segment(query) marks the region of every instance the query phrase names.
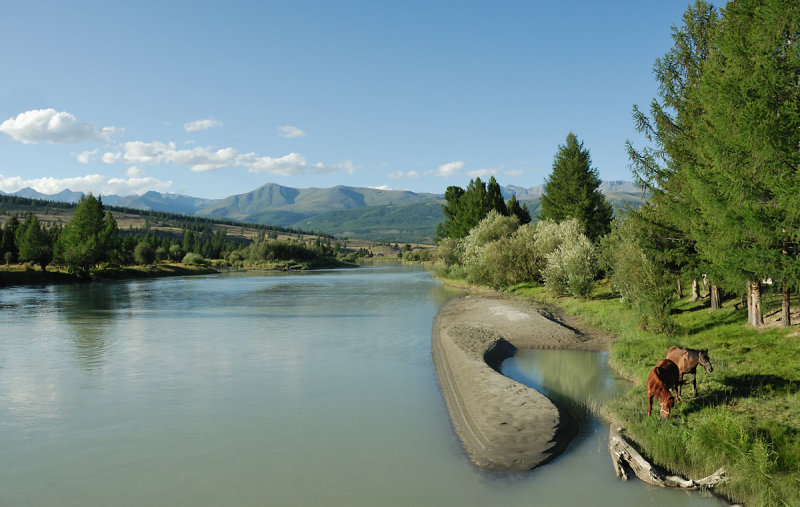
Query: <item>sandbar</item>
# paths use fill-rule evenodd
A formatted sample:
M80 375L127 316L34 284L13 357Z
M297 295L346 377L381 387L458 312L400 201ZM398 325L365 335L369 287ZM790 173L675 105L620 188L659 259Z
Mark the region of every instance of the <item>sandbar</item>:
M480 467L500 471L527 471L549 461L562 452L577 431L577 423L574 417L536 390L514 381L499 372L503 360L514 355L518 348L579 349L606 349L611 336L600 333L585 333L576 327L577 322L522 301L509 299L499 295L468 295L451 300L437 313L432 330L432 356L441 388L454 427L472 461Z

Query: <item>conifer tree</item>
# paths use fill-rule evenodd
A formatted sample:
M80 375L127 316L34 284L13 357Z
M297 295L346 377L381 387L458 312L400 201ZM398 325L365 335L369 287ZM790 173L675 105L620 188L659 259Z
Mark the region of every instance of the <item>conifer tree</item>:
M458 239L466 237L470 230L478 224L493 209L502 215L507 216L508 212L502 196L499 184L491 177L488 185L478 177L470 181L466 190L456 186L449 186L445 193L445 202L442 206L446 221L437 225L436 241L449 237Z
M659 87L659 96L651 101L649 117L634 105L633 116L636 129L650 144L637 150L629 140L626 145L633 173L637 182L652 194L647 204L629 213L628 217L636 222L640 245L652 260L662 265L676 276L680 294L680 276L687 273L694 280L702 273L708 274L714 283L719 278L708 263L702 264L696 252L696 239L691 233L691 222L697 218L697 204L686 183L688 166L698 164L697 125L702 119L702 109L689 93L696 87L702 72L702 66L712 48L713 33L718 23L718 15L714 7L702 0L698 0L684 12L682 26L672 26L673 45L665 55L655 60L654 71ZM712 309L720 303L712 298ZM719 294L713 287L712 294Z
M695 235L705 237L697 249L721 272L725 273L725 283L731 291L746 286L748 295L748 321L755 326L763 324L760 308L761 281L770 278L782 284L785 292L800 287L800 266L797 249L800 231L797 225L800 184L796 176L800 161L800 86L800 3L787 0L767 0L762 2L734 1L727 3L720 28L714 39L715 49L704 68L697 96L706 114L698 129L703 162L690 167L689 180L693 194L704 198L698 200L702 220L695 223Z
M508 216L516 216L519 220L520 225L528 224L532 221L531 216L526 204L520 205L519 201L516 199L516 195L512 195L507 204Z
M18 228L18 237L17 241L19 250L19 259L24 262L28 261L40 266L43 272L46 268L53 258L53 248L50 235L42 226L37 216L31 213L23 224Z
M552 173L545 182L545 189L541 199L540 218L560 221L571 218L577 219L585 229L589 238L596 241L609 231L613 212L611 206L599 189L601 181L596 169L592 167L589 152L571 131L567 136L565 145L559 145L554 161Z

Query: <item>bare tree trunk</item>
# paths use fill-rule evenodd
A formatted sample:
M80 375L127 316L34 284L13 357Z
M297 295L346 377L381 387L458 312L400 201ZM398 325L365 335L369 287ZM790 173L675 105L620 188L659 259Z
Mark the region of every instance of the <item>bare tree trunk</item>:
M692 301L696 301L700 299L701 298L700 293L698 280L693 278L692 283L692 294L691 299Z
M688 489L711 489L718 484L728 481L728 476L724 468L720 468L713 474L704 478L695 480L691 479L685 479L679 476L669 475L665 470L650 463L639 453L628 439L617 430L611 429L609 440L609 450L617 477L626 481L628 477L627 469L631 470L640 480L656 486L665 487L674 487Z
M710 290L711 310L715 311L721 309L721 298L720 291L718 286L712 284Z
M788 327L791 325L790 304L790 292L788 286L784 284L783 289L782 308L781 327Z
M748 293L748 322L754 327L761 327L764 323L761 311L761 286L759 281L754 281L750 280L747 285Z
M677 275L677 295L679 299L683 299L683 293L680 275Z

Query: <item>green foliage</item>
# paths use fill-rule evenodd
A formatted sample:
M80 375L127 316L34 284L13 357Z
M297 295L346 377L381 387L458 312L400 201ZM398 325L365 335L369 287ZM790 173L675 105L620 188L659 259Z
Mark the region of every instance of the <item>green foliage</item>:
M589 296L594 286L597 273L596 249L592 242L581 233L577 237L565 239L555 250L546 256L546 266L542 272L546 287L552 292L559 294L570 294L576 297L581 297L585 298Z
M508 215L508 210L500 192L500 188L494 177L491 177L488 186L479 178L471 180L466 190L456 186L449 186L445 193L445 203L442 207L446 220L438 225L436 235L436 241L446 238L464 238L492 209L501 215Z
M110 212L106 214L101 200L90 194L82 196L75 208L73 219L63 230L56 245L56 258L64 263L70 272L83 276L88 275L89 270L101 262L111 259L111 254L116 250L118 238L118 231L116 223Z
M519 226L517 218L503 216L492 209L485 218L478 223L462 241L462 251L461 262L467 269L469 274L468 280L473 283L482 283L494 286L500 286L499 274L496 268L498 260L495 253L487 257L487 252L492 252L491 248L487 249L491 243L509 238ZM502 262L503 267L508 263Z
M204 266L208 265L208 261L201 255L193 252L188 252L182 260L182 263L188 265Z
M19 259L24 262L27 261L39 265L44 272L48 264L52 261L53 255L52 240L50 236L40 223L35 214L29 214L25 222L16 230L19 255Z
M663 264L655 262L642 247L637 235L637 230L633 227L634 223L630 219L620 222L615 221L612 232L602 240L603 257L609 270L613 286L618 292L623 303L636 311L641 327L652 331L670 333L673 329L673 323L670 316L676 297L675 292L672 287L670 276Z
M155 261L156 257L156 251L150 243L146 241L140 241L136 246L134 250L134 259L137 264L151 264Z
M584 149L583 145L571 131L564 145L559 145L554 161L552 172L545 182L545 190L541 200L541 218L559 222L573 217L578 220L591 240L596 241L609 230L613 212L612 208L599 189L601 181L595 168L591 167L591 161L588 149Z
M528 209L527 204L520 205L519 201L516 199L516 195L512 195L507 204L508 215L515 216L518 218L520 225L524 225L530 223L532 219L530 213Z

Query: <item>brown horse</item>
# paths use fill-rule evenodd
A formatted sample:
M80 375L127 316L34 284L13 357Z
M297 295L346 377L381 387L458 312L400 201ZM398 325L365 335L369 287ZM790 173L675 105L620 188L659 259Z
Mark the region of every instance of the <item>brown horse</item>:
M697 350L698 349L683 348L676 346L671 346L666 353L666 358L670 359L677 365L680 372L678 388L678 394L682 392L683 378L684 374L691 373L693 376L694 395L697 396L696 378L696 370L698 364L702 365L708 373L712 372L713 368L710 362L707 349Z
M672 361L668 359L662 359L656 363L656 366L649 372L646 385L648 397L648 418L651 414L653 397L658 397L660 400L660 416L663 418L668 418L676 400L668 390L675 388L678 381L679 372L676 364Z

